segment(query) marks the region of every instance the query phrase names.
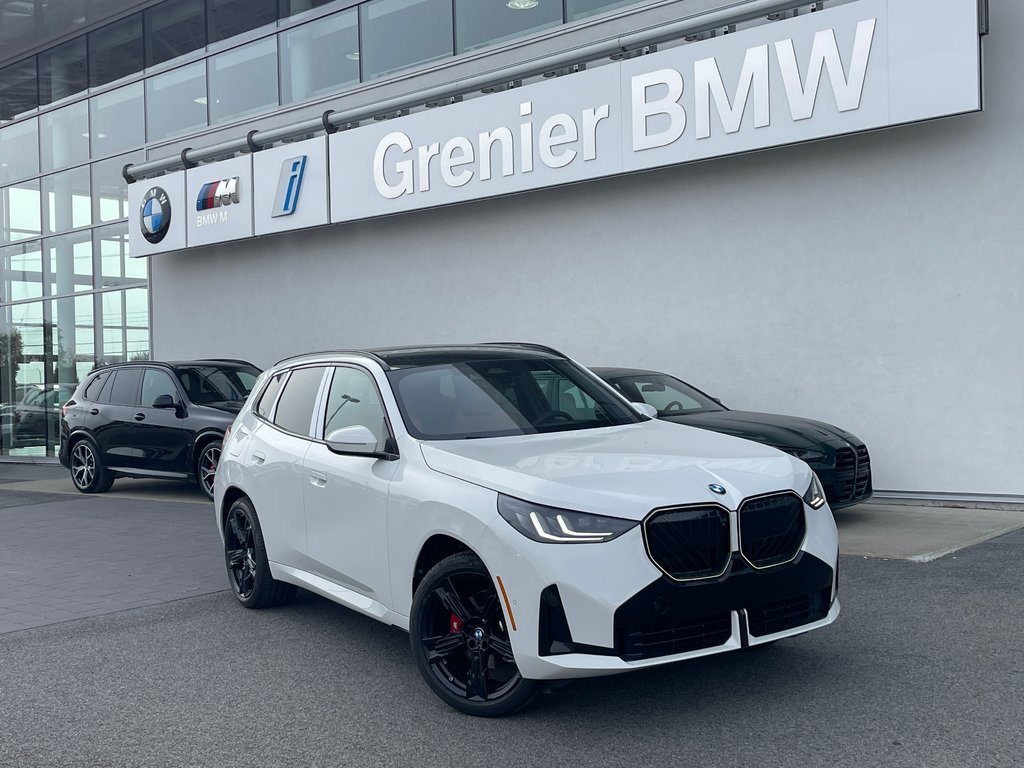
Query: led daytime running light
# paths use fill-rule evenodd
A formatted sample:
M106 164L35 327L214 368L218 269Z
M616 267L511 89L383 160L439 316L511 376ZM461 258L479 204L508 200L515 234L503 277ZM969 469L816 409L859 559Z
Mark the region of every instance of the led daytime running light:
M577 532L569 529L562 515L557 515L559 526L566 536L559 536L548 533L544 528L537 513L531 510L529 517L538 536L546 540L560 542L602 542L604 538L611 535L611 533L590 534Z

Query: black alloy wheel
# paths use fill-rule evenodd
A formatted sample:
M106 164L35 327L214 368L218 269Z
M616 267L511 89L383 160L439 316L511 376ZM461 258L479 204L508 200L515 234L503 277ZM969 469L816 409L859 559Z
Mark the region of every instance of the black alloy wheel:
M516 711L530 704L539 692L538 684L522 677L515 662L505 618L493 580L478 556L469 552L462 552L446 558L429 571L417 589L413 602L410 631L412 650L418 666L429 686L450 706L465 713L480 716L502 716Z
M86 439L80 439L70 448L70 466L71 476L76 489L83 493L101 493L109 490L113 482L113 478L103 466L93 445Z
M199 488L210 499L214 499L214 489L215 477L221 454L222 442L218 440L206 444L202 448L196 462L196 477Z
M295 594L296 586L273 579L269 568L263 536L258 519L249 500L243 497L232 503L225 521L224 532L225 560L231 587L238 601L247 608L263 608L288 602Z

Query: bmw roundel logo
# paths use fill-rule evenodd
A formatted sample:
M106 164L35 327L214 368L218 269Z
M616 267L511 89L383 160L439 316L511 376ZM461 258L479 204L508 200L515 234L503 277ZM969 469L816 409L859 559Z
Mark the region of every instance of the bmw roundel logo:
M720 495L725 495L726 491L725 487L719 484L709 484L708 487L713 493Z
M148 242L155 244L161 242L168 230L171 220L171 208L168 195L161 187L153 187L144 196L140 210L140 225L143 235Z

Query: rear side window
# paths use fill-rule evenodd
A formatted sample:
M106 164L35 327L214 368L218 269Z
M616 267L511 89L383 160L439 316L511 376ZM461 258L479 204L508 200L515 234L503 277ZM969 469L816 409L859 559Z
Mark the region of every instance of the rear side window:
M110 393L109 400L110 404L137 405L142 369L138 368L130 369L126 368L117 371Z
M104 384L112 373L108 371L100 373L93 377L88 383L83 393L84 398L91 401L98 401Z
M325 369L324 367L298 369L292 372L279 399L273 422L285 430L302 435L309 435L315 402Z
M286 374L283 373L273 376L266 386L255 408L256 413L264 418L269 419L276 398Z

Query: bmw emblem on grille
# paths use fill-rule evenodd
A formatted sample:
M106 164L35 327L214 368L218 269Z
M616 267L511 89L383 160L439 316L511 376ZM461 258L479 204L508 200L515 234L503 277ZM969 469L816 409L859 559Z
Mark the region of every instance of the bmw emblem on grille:
M713 493L720 495L726 495L726 488L719 484L709 484L708 487Z
M154 187L149 190L143 198L140 210L140 224L142 233L146 240L154 244L159 243L167 233L171 220L171 208L168 195L161 187Z

